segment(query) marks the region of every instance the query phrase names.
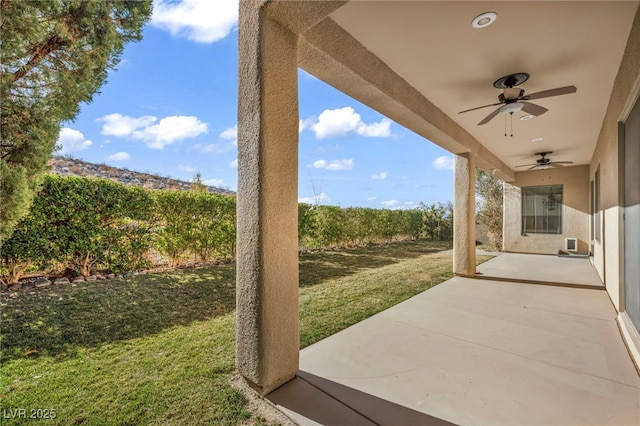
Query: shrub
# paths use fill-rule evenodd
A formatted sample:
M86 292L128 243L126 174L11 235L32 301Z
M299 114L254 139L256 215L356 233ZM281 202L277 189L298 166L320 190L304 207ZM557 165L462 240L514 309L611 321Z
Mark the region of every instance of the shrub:
M48 261L61 261L81 275L89 275L96 264L119 269L126 269L140 265L140 259L150 246L148 218L152 208L151 199L145 190L102 179L50 176L45 177L42 188L35 198L30 213L19 223L15 233L3 246L3 261L7 269L12 269L26 258L43 269Z
M173 191L154 191L154 197L156 208L155 214L159 226L156 237L156 242L161 253L169 257L171 266L178 266L184 258L191 254L198 255L203 262L218 257L227 257L235 255L235 241L236 235L235 220L235 197L194 191Z
M11 237L2 243L2 274L6 283L12 284L18 281L29 267L43 267L47 265L47 260L58 257L50 238L50 230L47 226L45 205L43 197L35 197L30 213L18 222Z
M197 256L201 261L235 257L236 229L236 199L232 196L208 193L196 185L192 191L164 190L148 190L102 179L73 177L45 176L41 192L35 197L30 213L19 222L13 235L2 247L2 273L8 283L16 282L28 267L42 269L54 265L71 268L81 275L88 275L98 266L117 272L146 268L151 265L148 255L151 250L158 251L169 258L171 266L178 266L189 257ZM421 203L418 208L409 210L384 210L356 207L343 209L335 206L313 206L305 203L298 206L298 233L300 246L313 249L366 244L409 238L425 238L433 240L451 240L453 233L453 213L451 203L426 205Z

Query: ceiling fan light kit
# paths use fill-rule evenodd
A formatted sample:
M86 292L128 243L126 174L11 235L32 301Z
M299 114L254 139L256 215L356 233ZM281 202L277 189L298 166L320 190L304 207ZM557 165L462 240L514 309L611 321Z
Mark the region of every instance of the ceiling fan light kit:
M519 111L524 107L524 103L518 102L513 102L515 103L510 103L500 107L500 112L504 114L512 114Z

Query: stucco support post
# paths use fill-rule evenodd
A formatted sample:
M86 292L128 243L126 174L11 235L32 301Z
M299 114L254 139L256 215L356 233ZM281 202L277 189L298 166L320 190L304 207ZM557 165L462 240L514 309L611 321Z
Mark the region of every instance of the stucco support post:
M236 367L252 387L265 394L293 378L299 366L297 204L298 163L297 36L266 16L262 1L242 0L240 4L239 39L238 161L237 227L236 354Z
M472 154L459 154L455 156L454 183L454 240L453 263L453 270L455 274L463 276L474 276L476 271L475 238L476 234L475 225L475 160Z

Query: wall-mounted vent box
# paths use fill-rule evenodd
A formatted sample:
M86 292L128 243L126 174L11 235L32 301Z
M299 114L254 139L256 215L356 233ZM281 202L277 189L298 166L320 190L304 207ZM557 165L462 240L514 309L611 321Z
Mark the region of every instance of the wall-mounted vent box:
M577 247L577 238L565 238L565 251L573 252L577 252L578 248Z

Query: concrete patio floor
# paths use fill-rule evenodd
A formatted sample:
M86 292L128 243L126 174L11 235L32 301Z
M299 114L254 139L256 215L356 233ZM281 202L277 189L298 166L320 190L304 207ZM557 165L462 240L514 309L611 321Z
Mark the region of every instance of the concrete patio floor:
M543 425L640 425L640 379L620 336L615 319L616 313L605 291L601 289L569 287L455 277L408 300L302 350L298 377L267 397L298 424L344 425L349 424L411 425L424 424ZM479 269L496 274L504 270L515 260L502 254ZM565 275L549 275L553 282L576 277L575 272ZM541 259L531 258L533 262L550 274L551 268ZM517 262L526 262L528 255L514 255ZM542 256L553 264L558 258ZM560 259L576 263L581 259Z
M549 255L519 254L513 253L504 253L478 266L477 271L482 274L477 278L496 278L500 280L504 279L522 282L555 284L587 288L600 288L604 289L604 285L600 279L595 269L588 258L572 258Z

